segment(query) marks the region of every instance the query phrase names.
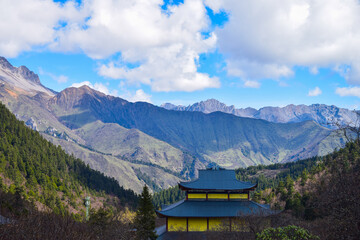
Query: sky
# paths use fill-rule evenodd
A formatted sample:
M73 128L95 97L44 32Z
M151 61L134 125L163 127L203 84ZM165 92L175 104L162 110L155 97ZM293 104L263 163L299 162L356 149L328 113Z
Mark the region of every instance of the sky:
M289 104L325 104L354 109L360 109L360 2L356 0L212 0L87 0L67 1L37 0L0 0L0 56L4 56L15 66L24 65L39 75L41 82L52 90L60 91L68 87L78 87L84 84L107 94L133 101L145 101L158 105L166 102L185 105L212 98L239 108L273 106L285 106Z

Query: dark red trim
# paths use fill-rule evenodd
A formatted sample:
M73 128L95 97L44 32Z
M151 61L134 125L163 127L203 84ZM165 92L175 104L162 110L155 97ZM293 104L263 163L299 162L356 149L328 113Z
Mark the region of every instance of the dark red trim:
M168 232L168 217L166 217L166 232Z
M206 193L206 200L208 200L208 193Z
M186 191L186 200L188 200L188 191Z
M209 231L209 217L207 217L207 231Z
M230 193L228 191L228 201L230 201Z
M186 218L186 232L188 232L188 218Z

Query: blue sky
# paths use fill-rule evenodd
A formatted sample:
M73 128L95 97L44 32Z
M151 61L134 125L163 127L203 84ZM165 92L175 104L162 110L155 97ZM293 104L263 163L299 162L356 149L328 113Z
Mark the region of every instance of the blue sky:
M142 100L158 105L167 102L185 105L211 98L215 98L227 104L242 107L284 106L290 104L311 104L320 103L358 110L360 103L360 32L357 26L360 6L356 0L345 1L297 0L286 3L278 0L229 1L223 0L162 1L158 0L109 1L105 0L80 1L0 0L0 20L9 24L0 25L0 56L4 56L15 66L24 65L39 74L42 84L59 92L67 87L87 84L98 90L133 101Z

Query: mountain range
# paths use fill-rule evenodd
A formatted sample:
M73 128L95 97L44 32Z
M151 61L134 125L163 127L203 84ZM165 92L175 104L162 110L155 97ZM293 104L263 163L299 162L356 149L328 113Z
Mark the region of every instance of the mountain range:
M344 108L340 108L333 105L317 104L313 104L309 106L305 105L288 105L284 107L264 107L259 109L249 108L237 108L233 105L229 106L215 99L209 99L205 101L198 102L188 106L176 105L169 103L165 103L160 106L168 110L185 111L196 111L206 113L210 113L218 111L235 115L241 117L246 117L264 120L277 123L287 123L309 121L314 121L327 128L336 128L336 124L344 125L355 122L357 119L357 114L353 111Z
M174 111L143 102L132 103L118 97L107 95L85 86L79 88L69 87L58 93L43 86L37 75L25 67L14 67L4 58L0 58L0 99L16 116L30 127L38 131L48 140L63 147L66 151L81 159L91 167L117 179L122 186L140 192L143 184L147 184L154 191L172 186L182 179L190 179L196 176L196 169L203 168L210 164L215 164L228 168L244 167L251 165L293 161L317 155L324 155L344 145L343 139L331 129L323 127L314 121L280 123L245 117L241 117L219 111L208 113L196 111Z

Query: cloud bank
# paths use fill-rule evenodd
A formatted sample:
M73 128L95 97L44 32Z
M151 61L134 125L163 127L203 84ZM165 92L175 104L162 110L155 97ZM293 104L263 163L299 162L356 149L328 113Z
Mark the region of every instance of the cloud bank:
M227 70L230 75L253 80L286 78L294 74L293 66L305 66L314 74L318 73L318 68L331 68L343 75L351 84L360 84L360 33L358 25L360 21L360 6L358 0L295 0L291 1L273 0L234 1L228 0L207 0L206 4L216 12L225 11L229 13L229 22L221 29L216 30L220 52L226 56Z
M242 1L224 0L187 0L177 5L169 5L164 9L162 0L94 0L84 1L80 5L74 1L68 1L64 4L56 3L50 0L0 0L0 55L15 57L22 52L31 51L51 51L77 53L83 53L92 58L99 60L98 74L109 79L119 79L128 84L137 86L148 85L154 91L194 91L203 89L220 87L220 80L216 77L199 71L199 56L216 50L224 56L227 74L242 79L245 87L261 87L260 81L264 79L277 80L292 77L295 73L294 67L298 66L307 67L311 73L317 74L319 68L331 68L342 76L352 85L360 85L360 29L357 25L360 21L360 3L356 0L295 0L291 1L273 0L246 0ZM215 13L224 12L228 13L228 20L223 27L213 28L205 7L211 8Z

